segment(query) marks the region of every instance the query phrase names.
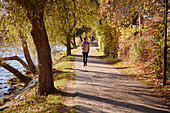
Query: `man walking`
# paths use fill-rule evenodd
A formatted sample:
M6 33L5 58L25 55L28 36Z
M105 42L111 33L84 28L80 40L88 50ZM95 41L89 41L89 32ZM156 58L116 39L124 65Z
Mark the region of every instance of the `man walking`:
M81 45L83 56L84 67L85 66L87 66L87 62L88 54L90 50L90 48L89 41L88 43L85 37L84 39L84 43L83 41Z

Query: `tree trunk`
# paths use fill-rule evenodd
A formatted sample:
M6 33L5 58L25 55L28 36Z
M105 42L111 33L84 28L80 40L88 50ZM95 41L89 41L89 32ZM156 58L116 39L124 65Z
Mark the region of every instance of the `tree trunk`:
M20 37L22 41L22 46L24 51L24 55L29 66L30 70L34 75L36 71L36 70L35 66L31 58L28 48L27 43L24 36L22 34L20 30Z
M75 35L73 38L73 47L76 48L76 44Z
M132 14L132 20L131 21L132 25L137 25L138 16L138 12L136 12Z
M74 43L71 41L72 46L74 47Z
M82 36L80 34L80 41L83 42Z
M31 22L33 29L31 32L37 51L38 61L38 91L40 94L41 95L46 95L50 93L54 88L53 77L52 70L52 66L51 51L48 40L48 38L45 27L43 19L43 12L44 11L40 12L34 16L34 15L30 17L31 16L28 16Z
M25 83L28 84L31 80L32 79L28 77L23 75L23 74L16 69L11 66L8 64L4 62L0 61L0 65L4 68L12 73L19 79L20 79L20 81Z
M0 60L16 60L22 64L26 70L30 71L29 68L29 67L22 59L17 56L11 56L13 57L8 57L0 58Z
M67 55L70 55L71 54L71 50L70 37L70 32L68 33L66 39L67 37Z

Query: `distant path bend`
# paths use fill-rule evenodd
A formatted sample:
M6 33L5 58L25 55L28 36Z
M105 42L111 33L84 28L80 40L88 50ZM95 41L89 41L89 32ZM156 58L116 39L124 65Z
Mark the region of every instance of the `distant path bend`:
M160 96L150 91L146 86L142 85L142 83L134 79L129 76L123 74L116 69L115 69L105 61L101 59L97 56L96 57L94 52L97 48L97 42L91 42L90 54L89 54L87 67L86 65L84 68L82 60L82 55L81 51L76 52L75 54L76 58L75 62L76 78L77 89L76 96L76 113L170 113L170 111L169 106L167 106Z

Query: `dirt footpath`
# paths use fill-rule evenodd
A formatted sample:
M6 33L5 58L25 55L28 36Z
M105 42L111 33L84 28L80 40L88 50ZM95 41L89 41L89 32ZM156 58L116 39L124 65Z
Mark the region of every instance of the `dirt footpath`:
M96 45L93 41L93 43L91 43L91 49L88 59L88 64L84 68L82 60L82 55L81 51L79 51L75 54L76 58L75 62L76 78L77 89L76 96L76 113L169 113L170 111L169 106L166 105L164 101L162 101L162 97L155 93L151 92L151 90L145 86L140 82L134 79L129 76L123 74L116 69L114 69L112 65L109 65L106 61L102 60L97 56L95 56L94 52L96 49Z

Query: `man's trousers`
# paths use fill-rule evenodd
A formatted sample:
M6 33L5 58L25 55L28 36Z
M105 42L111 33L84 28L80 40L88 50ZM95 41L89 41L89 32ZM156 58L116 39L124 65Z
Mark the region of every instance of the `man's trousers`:
M88 53L89 52L82 52L83 54L83 58L84 66L87 65Z

